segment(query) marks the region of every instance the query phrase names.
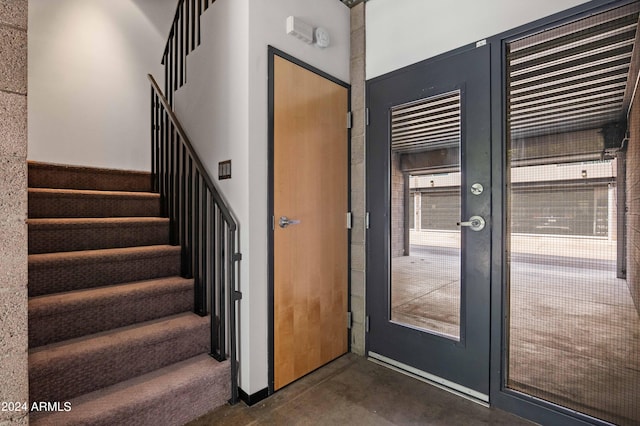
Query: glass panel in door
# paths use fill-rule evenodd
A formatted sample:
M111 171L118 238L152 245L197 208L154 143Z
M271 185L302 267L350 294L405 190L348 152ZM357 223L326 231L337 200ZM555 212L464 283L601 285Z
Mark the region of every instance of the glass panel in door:
M461 298L460 259L460 231L457 225L461 216L459 157L460 147L460 90L392 108L391 113L391 269L391 321L455 340L460 340L460 302Z
M624 225L625 195L625 141L628 95L634 91L627 74L638 65L638 56L633 56L640 6L636 2L559 27L511 42L507 49L509 139L507 226L509 230L507 288L509 301L507 387L608 422L623 425L640 425L640 313L630 291L638 284L625 275L625 229Z

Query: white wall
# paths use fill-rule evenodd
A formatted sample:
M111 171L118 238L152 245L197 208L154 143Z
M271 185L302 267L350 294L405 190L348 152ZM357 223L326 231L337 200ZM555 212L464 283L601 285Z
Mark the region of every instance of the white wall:
M232 159L232 179L217 182L239 219L241 226L241 248L243 255L241 270L242 299L240 325L240 385L245 392L252 394L268 386L268 355L267 244L268 142L268 45L271 45L344 81L349 81L349 9L336 0L217 0L203 16L203 44L187 58L188 83L176 93L176 111L195 147L212 176L217 176L217 162ZM289 15L294 15L315 26L324 26L331 32L332 44L327 50L308 45L285 33L285 20Z
M187 83L176 92L174 107L176 113L201 160L235 213L240 225L240 249L243 255L240 272L241 288L243 295L239 314L240 338L239 344L240 376L242 389L251 393L266 386L266 379L251 387L250 376L255 367L250 361L255 344L252 340L256 331L249 329L253 288L249 267L254 258L250 249L249 236L253 231L250 226L249 181L248 153L249 149L249 94L248 85L249 33L249 0L216 0L201 17L201 45L187 57ZM217 181L217 162L232 159L232 179ZM266 305L266 298L262 302Z
M251 333L251 350L248 354L251 358L250 392L255 392L265 387L267 382L267 235L268 103L268 66L267 46L271 45L345 82L349 82L350 48L350 10L337 0L250 0L249 91L249 166L250 174L249 195L251 215L249 219L251 259L249 274L251 279L251 297L249 301L250 316L246 332ZM285 33L285 20L291 14L314 26L323 26L329 30L332 44L324 50L307 44Z
M149 170L150 164L150 98L146 73L152 73L158 78L162 76L161 58L177 0L30 0L28 30L28 159L36 161L135 170Z
M366 5L366 78L369 79L488 37L586 2L582 0L537 0L533 1L489 0L428 1L422 0L369 0Z

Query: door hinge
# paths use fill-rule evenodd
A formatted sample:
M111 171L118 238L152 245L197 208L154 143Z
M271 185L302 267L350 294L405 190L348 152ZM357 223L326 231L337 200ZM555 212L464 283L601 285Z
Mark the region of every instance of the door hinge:
M347 329L351 329L352 327L352 312L348 311L350 312L347 312Z
M366 212L365 217L365 228L368 229L369 229L370 225L369 216L369 212Z
M365 111L366 112L365 117L365 121L367 126L369 125L370 121L370 119L369 108L366 108Z
M352 214L351 212L347 212L346 215L347 225L347 229L352 229Z
M370 318L367 314L367 316L365 316L365 332L367 332L367 334L370 330Z
M348 111L347 114L347 129L351 129L352 127L352 121L353 115L351 111Z

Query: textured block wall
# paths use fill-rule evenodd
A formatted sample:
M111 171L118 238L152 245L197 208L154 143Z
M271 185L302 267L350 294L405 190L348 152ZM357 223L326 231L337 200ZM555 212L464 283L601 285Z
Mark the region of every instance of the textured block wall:
M403 173L400 169L400 153L392 153L391 156L391 257L409 256L408 249L407 240L405 232L405 177Z
M365 348L365 332L364 328L365 312L365 189L365 101L364 93L365 69L365 3L363 2L351 9L351 66L350 70L351 90L351 108L353 115L353 123L351 133L351 207L353 218L353 222L351 234L351 310L353 314L353 321L351 337L351 351L364 356Z
M640 98L640 93L636 92L629 120L630 139L627 154L627 204L628 208L627 223L627 281L638 312L640 313Z
M27 341L27 234L26 224L27 204L27 169L26 165L27 143L27 16L28 0L0 0L0 401L28 402ZM0 411L0 425L28 424L27 412Z

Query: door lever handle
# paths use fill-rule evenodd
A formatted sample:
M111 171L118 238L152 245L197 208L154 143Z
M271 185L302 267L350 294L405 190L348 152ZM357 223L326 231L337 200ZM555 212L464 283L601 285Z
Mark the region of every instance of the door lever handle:
M471 230L478 232L485 228L486 223L484 219L480 216L472 216L469 220L469 221L462 222L458 222L457 225L463 227L470 227Z
M285 228L290 225L300 224L300 220L289 219L285 216L281 216L279 220L279 225L281 228Z

